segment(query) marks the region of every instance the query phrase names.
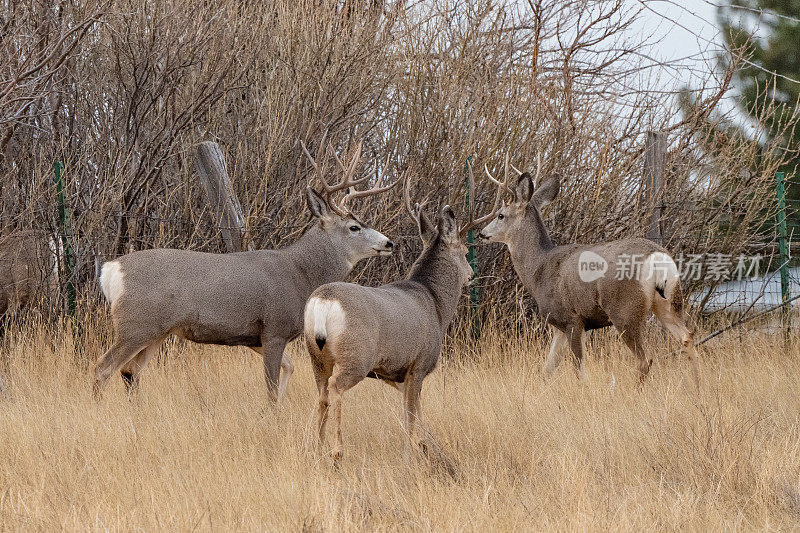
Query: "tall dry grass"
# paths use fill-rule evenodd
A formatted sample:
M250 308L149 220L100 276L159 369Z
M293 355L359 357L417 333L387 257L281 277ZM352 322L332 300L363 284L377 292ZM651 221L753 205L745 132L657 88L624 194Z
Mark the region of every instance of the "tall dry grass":
M109 339L103 318L92 317L77 336L70 327L29 326L5 339L7 392L0 401L0 525L3 529L284 530L329 531L352 529L484 530L491 529L650 530L789 529L800 521L800 398L797 394L800 369L797 338L787 353L776 338L763 335L728 336L708 345L702 358L703 392L695 397L684 358L658 359L648 382L639 391L632 359L612 334L595 336L590 344L589 382L580 384L567 364L553 381L545 384L538 372L546 347L532 335L504 337L489 333L477 345L449 341L442 366L426 380L422 398L426 419L454 473L416 453L405 454L399 397L394 389L370 380L344 395L345 458L339 471L313 449L315 391L306 353L296 344L290 349L298 367L284 403L277 409L268 404L259 357L248 350L177 344L169 345L144 377L140 395L129 402L118 379L99 403L91 399L87 368ZM650 334L654 354L674 349L658 331Z

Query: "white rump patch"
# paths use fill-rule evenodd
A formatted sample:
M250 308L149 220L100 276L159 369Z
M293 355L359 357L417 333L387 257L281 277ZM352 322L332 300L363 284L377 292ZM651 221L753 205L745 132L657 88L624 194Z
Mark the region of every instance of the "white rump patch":
M669 299L675 286L679 281L679 274L678 269L674 261L668 254L661 252L656 252L649 255L644 261L641 266L639 280L645 290L645 294L652 295L657 290L662 293L664 298Z
M103 264L100 277L100 283L103 294L112 306L124 292L124 276L119 261L111 261Z
M344 331L346 315L339 301L312 297L306 304L304 319L304 332L307 337L311 337L322 340L334 339Z

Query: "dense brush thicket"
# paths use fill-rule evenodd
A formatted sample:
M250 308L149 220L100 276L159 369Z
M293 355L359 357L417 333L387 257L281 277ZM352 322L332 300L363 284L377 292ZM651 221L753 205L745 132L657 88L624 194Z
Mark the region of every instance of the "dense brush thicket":
M477 209L487 209L494 196L482 169L502 174L505 154L517 168L535 169L538 156L543 172L560 171L567 177L560 197L544 216L558 244L645 234L652 204L662 205L665 243L671 250L741 252L753 239L753 231L772 215L772 177L787 155L768 146L757 149L708 125L720 98L729 90L730 71L696 89L682 110L652 75L657 65L646 57L647 42L632 42L628 29L638 15L627 12L622 2L531 0L527 3L439 0L429 2L332 0L263 2L186 0L177 4L163 0L0 0L0 191L0 228L3 234L30 228L42 229L43 240L59 231L52 162L65 164L66 202L72 229L69 239L78 259L73 278L81 292L95 298L95 263L132 250L158 246L220 251L223 244L192 167L196 143L213 139L223 146L247 223L246 241L258 247L278 247L297 238L307 221L302 190L315 179L299 141L316 153L324 136L343 154L362 141L363 173L389 160L392 176L408 170L414 175L413 196L434 206L447 202L465 217L465 166L469 158L478 176ZM357 279L370 285L397 278L411 264L420 246L410 219L403 212L400 190L356 204L354 210L402 245L392 259L362 263ZM521 293L504 249L494 246L479 250L482 301L514 320L522 308ZM650 130L668 132L665 186L650 205L642 201L643 134ZM766 99L758 111L764 119L778 115ZM729 65L736 68L739 50L731 50ZM790 136L794 123L783 125Z

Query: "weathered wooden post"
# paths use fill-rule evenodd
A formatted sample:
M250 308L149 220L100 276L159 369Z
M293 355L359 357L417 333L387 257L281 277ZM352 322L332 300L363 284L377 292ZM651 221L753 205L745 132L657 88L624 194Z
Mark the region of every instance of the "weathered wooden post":
M645 205L650 213L650 219L646 237L659 244L663 244L663 237L661 229L661 208L659 204L664 177L667 145L667 135L663 132L648 131L646 135L644 171L644 197Z
M214 210L223 241L227 252L243 251L243 238L245 231L244 217L242 208L228 175L224 155L219 145L211 141L204 141L198 147L195 159L195 169L203 184L210 205Z

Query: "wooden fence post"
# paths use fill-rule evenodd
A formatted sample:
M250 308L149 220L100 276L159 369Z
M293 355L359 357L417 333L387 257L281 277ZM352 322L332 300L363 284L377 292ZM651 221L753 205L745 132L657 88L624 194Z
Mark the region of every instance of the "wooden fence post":
M195 169L202 182L208 198L209 204L214 210L222 238L227 252L243 251L244 221L243 211L227 172L225 158L220 146L216 143L211 141L204 141L198 147L195 159Z
M646 237L659 244L663 244L663 238L661 228L661 215L660 198L664 180L667 143L667 133L648 131L646 135L644 171L644 195L645 205L650 213L650 219Z

